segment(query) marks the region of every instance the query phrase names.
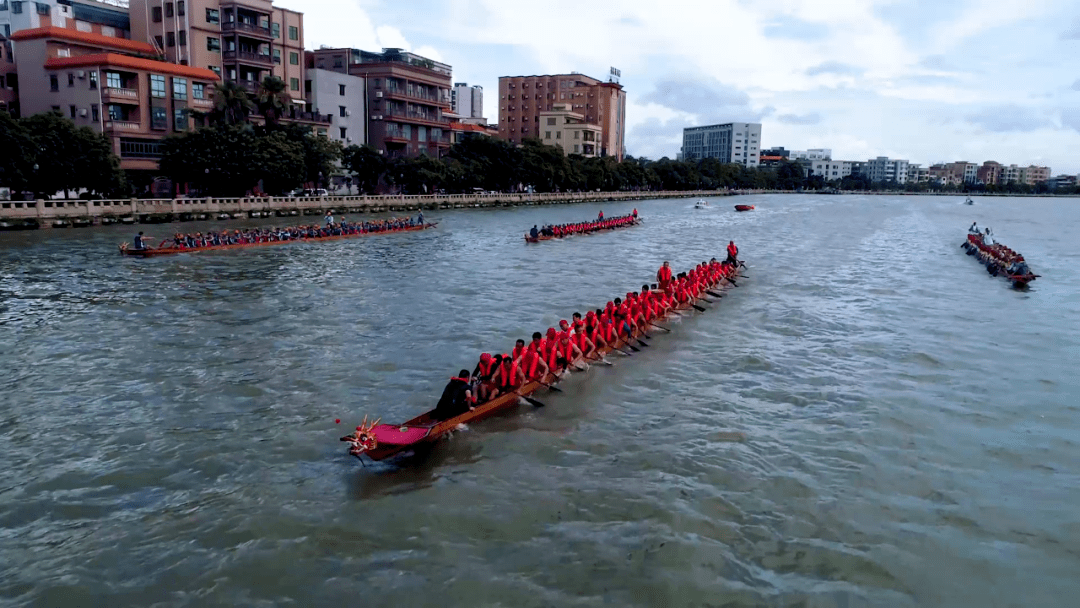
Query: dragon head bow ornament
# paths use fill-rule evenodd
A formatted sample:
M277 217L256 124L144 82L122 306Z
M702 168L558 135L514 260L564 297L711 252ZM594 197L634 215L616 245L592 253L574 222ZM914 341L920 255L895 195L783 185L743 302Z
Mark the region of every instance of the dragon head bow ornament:
M360 426L357 426L355 432L349 435L342 437L341 441L349 442L350 446L349 453L355 456L359 456L365 452L375 449L378 445L378 442L372 431L380 422L381 418L369 424L366 414Z

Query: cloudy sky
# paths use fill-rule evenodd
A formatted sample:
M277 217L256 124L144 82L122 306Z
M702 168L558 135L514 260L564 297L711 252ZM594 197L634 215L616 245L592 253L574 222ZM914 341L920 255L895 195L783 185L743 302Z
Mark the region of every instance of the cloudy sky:
M882 155L923 163L957 160L1049 165L1055 174L1080 172L1080 2L1073 0L754 0L547 0L538 3L515 0L277 0L277 4L305 12L306 46L348 46L372 50L398 46L453 65L454 79L485 87L485 116L498 120L498 76L578 72L604 79L611 66L620 68L628 97L628 153L653 158L677 155L683 126L735 121L759 121L763 124L762 145L792 149L831 148L835 159L860 160Z

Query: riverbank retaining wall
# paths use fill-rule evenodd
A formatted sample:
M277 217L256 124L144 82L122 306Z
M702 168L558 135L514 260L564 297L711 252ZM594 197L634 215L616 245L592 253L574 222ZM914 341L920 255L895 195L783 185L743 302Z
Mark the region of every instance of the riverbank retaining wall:
M209 198L150 199L3 201L0 205L0 220L10 223L36 224L42 227L107 223L122 220L128 222L151 222L198 219L233 219L243 217L321 215L327 212L370 213L463 208L476 208L531 205L543 205L673 198L712 197L751 193L747 191L635 191L630 192L443 194L424 195Z

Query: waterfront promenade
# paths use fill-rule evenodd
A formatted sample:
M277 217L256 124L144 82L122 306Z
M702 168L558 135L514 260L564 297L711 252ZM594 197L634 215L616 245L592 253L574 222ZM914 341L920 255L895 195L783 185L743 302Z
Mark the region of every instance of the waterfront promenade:
M244 217L320 215L328 211L356 213L425 210L460 208L564 204L601 201L619 201L670 198L713 197L744 193L740 191L658 191L555 193L507 193L353 196L210 198L82 200L3 201L0 205L0 220L9 224L45 227L110 223L121 220L129 222L154 222L178 219L230 219Z

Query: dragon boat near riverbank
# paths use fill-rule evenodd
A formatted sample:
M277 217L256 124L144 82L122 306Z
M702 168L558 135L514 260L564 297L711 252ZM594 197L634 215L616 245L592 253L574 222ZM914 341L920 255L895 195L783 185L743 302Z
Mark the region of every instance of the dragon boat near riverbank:
M388 222L375 224L371 223L341 224L329 226L301 226L286 228L261 228L242 231L238 230L192 235L185 235L163 240L158 247L134 247L127 243L120 244L119 249L120 255L146 258L187 253L196 253L281 245L300 242L320 242L407 232L416 232L435 228L439 223L413 222L409 220L398 220L399 226Z

